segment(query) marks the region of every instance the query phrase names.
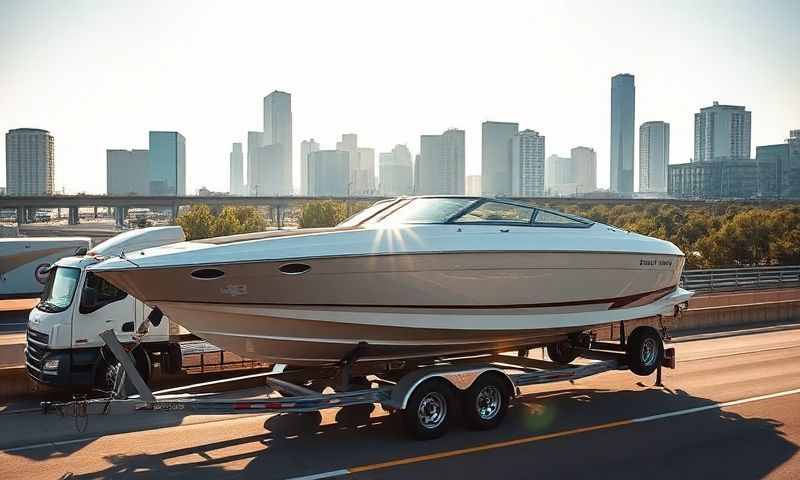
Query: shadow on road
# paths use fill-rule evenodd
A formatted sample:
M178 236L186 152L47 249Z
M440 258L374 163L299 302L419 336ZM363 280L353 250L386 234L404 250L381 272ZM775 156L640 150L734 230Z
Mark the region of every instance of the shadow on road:
M469 431L455 424L448 435L435 441L417 442L402 435L399 415L386 415L370 408L339 410L335 423L321 425L323 418L319 413L271 416L264 422L265 433L149 455L112 454L104 458L112 465L105 469L70 478L143 478L173 476L192 478L285 478L528 437L598 425L609 422L709 405L714 402L682 392L662 389L615 391L574 388L523 396L515 402L501 428L486 432ZM416 476L452 478L455 474L466 477L549 478L640 478L762 478L798 453L798 446L784 438L781 422L768 418L749 418L724 410L711 409L703 412L656 421L572 434L479 453L378 470L371 476L383 478L406 478ZM57 456L69 456L82 448L65 445Z

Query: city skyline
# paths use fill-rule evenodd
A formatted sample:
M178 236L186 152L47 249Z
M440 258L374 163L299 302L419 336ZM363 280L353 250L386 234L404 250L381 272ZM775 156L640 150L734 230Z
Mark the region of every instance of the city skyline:
M466 175L480 173L480 123L490 119L511 120L547 135L547 154L567 155L573 145L588 145L597 152L598 187L609 187L609 77L623 71L636 75L636 125L659 118L671 124L671 163L684 163L693 157L693 114L713 101L746 106L753 114L752 146L780 143L800 119L800 65L789 60L800 48L796 28L790 20L800 9L796 2L783 2L779 9L762 9L757 2L735 2L735 6L635 3L614 8L589 4L515 6L518 16L493 13L504 26L479 39L468 32L486 21L483 10L465 5L432 5L421 18L413 7L400 11L395 23L365 22L365 30L345 28L324 45L300 42L278 50L269 63L251 61L262 42L278 41L298 27L293 19L266 33L254 27L266 13L299 19L300 6L247 4L248 16L237 15L245 7L231 8L209 5L185 11L176 3L113 5L48 3L45 8L12 1L0 5L0 15L10 19L0 38L5 47L0 57L0 68L4 73L0 97L0 130L29 127L47 129L57 140L55 190L103 192L105 175L85 175L84 171L104 171L107 149L120 145L134 149L146 148L148 130L182 131L187 140L187 193L204 185L213 190L227 190L231 142L247 143L246 131L262 127L261 99L275 88L293 93L293 189L300 184L299 139L313 137L322 145L334 145L341 132L357 132L360 142L381 152L399 143L417 147L420 134L458 128L466 131ZM542 75L529 68L510 76L499 74L516 54L497 48L505 43L537 43L557 33L559 21L593 32L561 38L537 63L559 73ZM315 75L318 71L342 69L333 52L363 47L362 57L378 76L392 75L387 86L346 74L347 81ZM399 33L411 21L442 28L440 20L447 17L451 8L459 8L460 22L445 27L447 35ZM353 18L379 19L380 9L352 4L314 6L321 19L334 10L351 11ZM171 22L168 30L160 23L114 21L152 18L155 7ZM726 24L685 28L725 10ZM665 29L658 38L647 37L647 18L658 19ZM452 46L453 67L441 68L441 49ZM321 20L302 18L323 35L332 30ZM593 18L614 9L614 21L597 25ZM238 26L222 35L206 35L222 23ZM229 66L236 64L240 73L235 84L230 80ZM418 64L412 70L397 69L397 61ZM364 47L362 37L372 31L374 41ZM315 59L289 68L295 58ZM33 17L42 8L55 15ZM622 24L632 26L624 34L616 31ZM698 43L704 45L703 54L693 51Z

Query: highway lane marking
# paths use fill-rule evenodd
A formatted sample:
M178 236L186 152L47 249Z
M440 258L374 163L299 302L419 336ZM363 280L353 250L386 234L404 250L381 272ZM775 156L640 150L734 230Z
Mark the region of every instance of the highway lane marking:
M800 394L800 388L736 400L711 404L687 409L607 423L546 434L532 436L511 440L454 450L412 457L398 459L385 462L339 469L308 475L289 478L285 480L317 480L345 476L405 465L426 462L508 447L595 431L611 429L636 424L644 423L711 410L793 395Z

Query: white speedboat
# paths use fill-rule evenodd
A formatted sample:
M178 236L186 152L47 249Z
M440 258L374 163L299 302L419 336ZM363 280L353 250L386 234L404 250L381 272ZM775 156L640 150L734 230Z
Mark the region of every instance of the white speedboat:
M692 295L678 286L685 255L671 243L546 209L497 199L440 196L404 198L379 202L334 228L270 232L179 243L132 253L97 264L90 270L137 297L209 342L248 358L297 365L327 364L343 360L357 348L360 361L405 359L508 350L560 342L570 335L615 322L671 313Z

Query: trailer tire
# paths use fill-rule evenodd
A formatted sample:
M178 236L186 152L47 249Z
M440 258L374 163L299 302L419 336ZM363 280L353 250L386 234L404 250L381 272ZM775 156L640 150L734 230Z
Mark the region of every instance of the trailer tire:
M627 339L626 350L627 363L630 370L637 375L643 376L647 376L653 373L662 363L664 356L664 349L663 340L658 331L651 327L642 326L636 328Z
M554 362L565 365L569 364L578 357L578 351L567 341L563 341L563 342L548 344L546 348L547 348L548 357Z
M439 438L447 432L454 405L452 388L448 382L435 377L424 382L414 389L403 411L403 423L408 433L416 439L425 440Z
M478 430L487 430L497 427L502 421L507 411L511 395L509 389L508 380L495 373L485 373L475 380L471 386L462 393L462 412L466 426Z

